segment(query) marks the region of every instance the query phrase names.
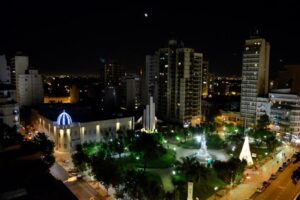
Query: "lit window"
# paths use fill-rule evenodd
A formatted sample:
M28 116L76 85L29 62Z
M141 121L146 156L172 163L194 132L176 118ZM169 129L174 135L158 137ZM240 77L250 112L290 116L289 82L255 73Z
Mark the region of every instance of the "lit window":
M168 68L168 65L165 65L165 68Z

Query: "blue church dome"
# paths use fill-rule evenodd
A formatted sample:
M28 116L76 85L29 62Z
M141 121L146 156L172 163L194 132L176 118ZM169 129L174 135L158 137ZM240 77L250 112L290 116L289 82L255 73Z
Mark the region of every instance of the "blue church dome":
M58 116L57 120L57 124L60 125L67 126L72 124L72 119L70 115L66 112L65 111L64 109L63 112Z

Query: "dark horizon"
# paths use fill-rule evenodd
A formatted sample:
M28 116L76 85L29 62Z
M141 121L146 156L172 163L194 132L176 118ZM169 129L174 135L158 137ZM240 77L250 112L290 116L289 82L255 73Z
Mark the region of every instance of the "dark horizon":
M214 2L200 4L167 2L156 4L152 2L140 2L139 4L121 3L116 2L97 4L91 2L84 4L73 2L35 2L31 1L14 3L3 2L3 10L0 14L3 22L2 26L4 31L0 32L0 53L10 55L18 51L22 51L29 56L31 65L45 74L53 73L88 74L100 73L101 64L99 58L115 59L125 66L128 71L134 71L139 67L144 66L145 56L164 46L171 38L175 37L184 42L186 47L193 48L204 54L204 58L210 61L210 71L218 75L239 75L241 71L241 57L245 39L249 38L250 31L259 28L261 35L271 43L271 54L270 71L272 76L282 64L300 64L300 57L297 49L300 44L300 32L297 28L299 16L298 11L300 7L298 2L287 1L279 3L267 0L265 1L233 2ZM148 13L148 17L144 17L144 13Z

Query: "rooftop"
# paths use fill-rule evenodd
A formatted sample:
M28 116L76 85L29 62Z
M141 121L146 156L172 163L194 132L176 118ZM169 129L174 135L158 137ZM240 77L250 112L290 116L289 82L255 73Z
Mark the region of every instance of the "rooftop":
M73 122L87 122L103 120L113 119L120 118L129 117L133 116L131 115L125 111L112 111L108 112L102 111L92 106L88 106L72 104L43 104L36 108L35 110L37 110L40 114L53 121L56 121L58 116L65 110L71 117Z

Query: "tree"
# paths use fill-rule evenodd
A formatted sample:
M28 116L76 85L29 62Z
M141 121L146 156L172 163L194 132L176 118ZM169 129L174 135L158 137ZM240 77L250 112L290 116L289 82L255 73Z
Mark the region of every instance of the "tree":
M54 142L48 139L48 136L45 135L45 133L40 133L40 132L32 139L33 143L37 148L38 150L42 152L42 159L46 165L46 166L50 167L54 164L55 160L53 153L54 153Z
M187 138L189 133L188 128L183 128L181 132L184 138L185 143L187 140Z
M111 184L114 186L118 185L122 180L122 170L121 166L118 165L113 158L105 158L98 156L94 156L92 160L91 158L91 165L92 171L98 181L103 181L106 185L107 186Z
M19 143L23 141L23 137L17 130L16 126L11 127L7 125L0 121L0 148L8 145L15 144Z
M195 157L189 158L191 157L185 157L181 158L181 161L176 161L175 163L175 167L176 171L177 171L183 175L186 182L191 181L196 182L201 178L202 178L206 179L207 175L206 177L208 171L207 170L203 165L202 167L198 161L197 161Z
M293 174L291 176L292 182L296 185L298 182L300 178L300 167L298 167L294 172L293 170ZM300 160L300 152L298 152L295 156L295 161L292 163L294 164L298 163Z
M263 130L267 130L269 125L270 125L269 116L265 114L263 115L258 119L256 128L259 130L261 129Z
M121 155L124 151L124 146L125 148L123 141L119 139L115 139L112 143L112 150L118 154L120 159Z
M147 174L140 170L128 170L124 178L124 183L125 187L124 188L124 192L128 193L133 199L150 199L148 200L157 199L163 199L164 193L164 191L161 183L160 180L154 179L152 174Z
M131 197L139 199L143 194L143 186L145 185L144 182L146 177L144 172L140 170L128 170L124 178L124 185L125 183L124 191L128 193Z
M264 129L259 129L252 133L251 135L255 140L257 145L260 146L263 144L265 144L270 152L273 152L276 147L278 143L278 142L274 133Z
M231 158L229 161L225 162L220 161L216 161L213 163L213 167L217 174L220 179L227 183L231 183L231 181L236 181L240 180L241 177L247 164L245 160L241 161L237 158Z
M166 152L165 148L160 144L160 141L152 134L142 133L137 137L135 138L131 146L130 145L130 150L134 153L138 155L143 159L144 165L144 172L147 167L149 160L157 159L158 158Z
M33 142L37 145L38 145L40 151L41 151L45 154L53 154L54 152L54 142L48 139L48 135L47 137L45 133L40 133L40 132L33 138Z
M87 168L87 163L89 163L90 159L88 157L84 152L82 147L83 146L79 144L79 145L76 146L76 152L72 154L72 160L75 167L76 171L81 172L85 171Z

